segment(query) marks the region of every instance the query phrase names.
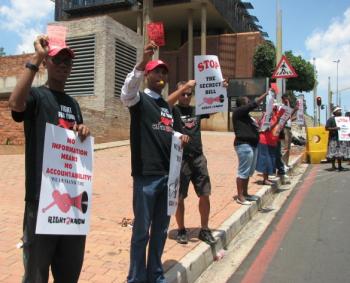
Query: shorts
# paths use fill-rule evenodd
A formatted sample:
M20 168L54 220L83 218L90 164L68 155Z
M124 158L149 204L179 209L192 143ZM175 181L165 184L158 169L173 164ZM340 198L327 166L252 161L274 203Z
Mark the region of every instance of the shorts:
M205 156L203 154L193 157L187 159L183 159L181 168L180 179L180 184L179 197L183 199L187 197L188 193L189 184L191 180L194 187L196 193L198 197L203 196L209 196L211 193L211 186L210 179L207 167L207 161Z
M252 146L248 144L241 144L235 146L235 150L237 154L239 162L237 177L241 179L247 179L254 174L256 164L257 160L257 148Z

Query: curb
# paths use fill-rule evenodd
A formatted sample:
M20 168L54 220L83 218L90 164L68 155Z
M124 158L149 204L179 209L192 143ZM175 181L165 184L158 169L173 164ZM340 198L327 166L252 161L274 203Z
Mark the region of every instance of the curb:
M219 251L228 245L240 231L253 217L267 202L273 198L273 193L279 189L280 189L281 183L279 179L276 179L276 183L271 186L263 186L256 194L260 199L249 206L243 206L230 217L219 227L213 233L214 237L218 240L216 244L212 246L210 246L204 243L201 243L194 249L186 255L176 264L165 273L165 277L168 283L193 283L214 261L214 259ZM298 155L296 159L291 162L288 172L292 172L303 160L304 152L303 154Z

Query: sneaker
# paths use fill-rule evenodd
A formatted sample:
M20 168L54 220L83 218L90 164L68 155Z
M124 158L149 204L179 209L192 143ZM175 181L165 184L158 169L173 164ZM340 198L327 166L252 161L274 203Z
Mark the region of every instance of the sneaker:
M199 234L198 238L209 245L214 245L216 242L215 238L213 237L212 232L208 229L201 229L199 233Z
M280 176L281 180L281 184L283 185L287 184L291 184L291 183L290 179L288 175L282 175Z
M254 201L258 201L259 199L260 198L254 195L246 195L244 196L246 200L251 202Z
M185 229L180 229L179 228L178 233L176 237L176 241L180 244L187 244L188 242L187 230Z

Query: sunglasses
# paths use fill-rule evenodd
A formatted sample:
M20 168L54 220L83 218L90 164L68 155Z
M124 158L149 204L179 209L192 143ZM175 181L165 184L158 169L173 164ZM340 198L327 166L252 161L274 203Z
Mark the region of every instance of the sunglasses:
M56 65L59 65L63 63L65 65L69 67L72 66L73 60L72 62L72 58L68 57L50 57L52 62Z
M185 97L185 96L190 97L192 96L192 93L183 93L182 96Z

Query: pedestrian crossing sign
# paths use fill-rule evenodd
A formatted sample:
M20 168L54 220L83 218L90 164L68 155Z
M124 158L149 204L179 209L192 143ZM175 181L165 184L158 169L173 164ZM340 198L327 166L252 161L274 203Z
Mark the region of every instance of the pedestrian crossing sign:
M287 58L283 55L272 76L272 78L291 78L296 77L298 76L291 64L288 62Z

